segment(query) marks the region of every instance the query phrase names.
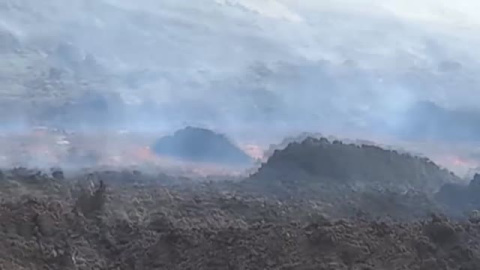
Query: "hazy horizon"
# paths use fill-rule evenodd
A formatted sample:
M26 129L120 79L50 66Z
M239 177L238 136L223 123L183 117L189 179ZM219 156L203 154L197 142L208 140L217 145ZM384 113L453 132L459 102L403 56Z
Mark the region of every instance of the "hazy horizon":
M32 0L2 0L0 4L0 56L2 60L0 79L1 131L46 124L73 130L93 130L172 131L185 125L206 126L226 133L235 138L257 138L274 143L281 138L304 132L314 132L352 138L369 138L387 143L412 145L421 152L431 153L436 145L460 159L470 162L476 167L480 159L476 144L480 141L480 110L477 103L480 98L478 52L474 49L480 42L476 34L480 27L477 11L480 4L470 0L448 2L430 1L371 0L311 1L276 0L200 0L191 2L142 0L134 2L123 0L48 0L40 2Z

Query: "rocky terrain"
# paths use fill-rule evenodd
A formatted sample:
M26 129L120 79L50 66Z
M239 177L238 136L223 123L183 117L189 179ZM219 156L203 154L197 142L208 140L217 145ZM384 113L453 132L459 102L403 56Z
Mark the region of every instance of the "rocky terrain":
M427 166L436 178L423 177L425 189L402 190L407 182L394 173L389 176L403 188L389 190L377 188L379 179L374 179L375 185L369 186L369 176L378 174L375 167L361 171L369 175L357 180L366 184L361 190L344 179L324 178L323 170L294 167L287 158L301 150L311 149L318 156L320 149L299 147L296 143L275 153L259 172L244 180L201 180L157 174L147 174L137 171L101 171L67 174L58 169L45 172L20 168L2 171L0 175L0 219L0 269L349 269L480 269L480 215L475 211L468 211L469 216L448 216L450 207L463 207L456 200L444 201L445 190L453 185L441 183L455 179L428 162L414 157L399 155L382 149L357 147L307 139L302 145L324 143L323 147L353 147L364 151L361 156L364 166L380 160L373 153L392 156L391 169L399 164L418 164L410 169L409 175L416 175L415 167ZM299 178L292 177L292 182L262 174L266 168L274 169L274 164L295 168ZM359 172L345 162L344 172ZM441 192L429 192L437 185Z
M366 138L391 137L416 146L422 152L445 157L444 165L473 168L479 165L478 138L480 115L463 107L477 108L475 85L480 85L475 53L469 53L476 35L442 24L442 31L403 19L404 15L365 10L365 3L357 10L353 2L344 12L333 3L303 6L295 1L53 0L1 0L0 7L0 165L0 231L0 269L67 270L231 269L420 270L480 270L480 175L468 183L428 159L367 144L353 144L305 135L301 141L286 141L249 175L242 175L230 168L221 176L212 177L209 172L225 172L220 164L251 166L254 161L243 152L250 143L255 146L299 132L321 129L326 132ZM186 128L164 138L165 133L187 125L213 126L237 137L238 146L222 135L204 129ZM29 167L63 167L42 171ZM178 158L183 162L170 161L163 156ZM140 166L143 170L120 170Z

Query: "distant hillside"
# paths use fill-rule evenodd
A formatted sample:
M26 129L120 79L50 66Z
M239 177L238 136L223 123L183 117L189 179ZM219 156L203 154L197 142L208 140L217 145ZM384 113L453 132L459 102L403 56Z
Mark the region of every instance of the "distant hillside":
M447 170L441 168L431 161L425 158L421 158L391 150L386 150L376 146L364 145L346 144L340 141L330 141L324 138L318 139L308 138L300 143L295 142L288 145L284 150L276 150L266 163L262 165L258 172L250 178L255 181L288 183L290 181L295 182L297 186L307 181L324 185L346 185L359 190L372 188L379 189L387 189L398 191L414 190L429 193L436 192L443 184L460 181L460 179Z
M187 128L179 130L172 135L164 137L158 140L153 147L155 153L172 157L183 160L197 162L208 162L232 165L246 165L251 164L252 160L249 156L231 142L226 136L219 134L207 129L192 127L187 127Z

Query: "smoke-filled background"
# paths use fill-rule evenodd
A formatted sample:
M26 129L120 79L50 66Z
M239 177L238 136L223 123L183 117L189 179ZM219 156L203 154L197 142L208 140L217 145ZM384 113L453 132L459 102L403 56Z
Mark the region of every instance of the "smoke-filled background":
M140 134L140 145L150 145L152 136L169 133L188 125L207 127L226 134L255 156L270 144L303 132L319 132L344 138L359 138L400 147L423 154L461 174L476 168L480 160L480 119L479 52L475 49L480 45L478 12L480 4L472 0L443 1L377 0L294 1L290 0L198 0L194 1L152 0L0 0L0 129L5 139L2 150L22 141L20 135L40 126L96 135L90 147L96 149L117 149L126 144L110 135L119 131ZM29 155L33 165L46 159L45 150L33 149ZM147 159L149 155L134 147L130 152ZM56 145L71 144L55 138ZM32 151L41 153L39 158L32 158ZM3 158L8 161L10 153L4 153Z

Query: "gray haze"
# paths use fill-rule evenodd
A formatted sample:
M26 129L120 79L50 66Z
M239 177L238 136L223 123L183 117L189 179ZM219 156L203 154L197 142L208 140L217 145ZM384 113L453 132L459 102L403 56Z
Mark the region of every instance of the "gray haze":
M34 125L48 125L71 129L95 129L170 130L187 125L205 126L219 129L238 137L279 138L304 131L347 135L386 136L405 141L437 141L444 144L477 143L480 138L480 110L477 104L480 99L478 51L480 22L474 11L478 4L471 0L463 0L448 4L435 1L366 0L358 1L229 0L163 1L145 0L0 0L0 80L1 128L6 131L19 129Z

